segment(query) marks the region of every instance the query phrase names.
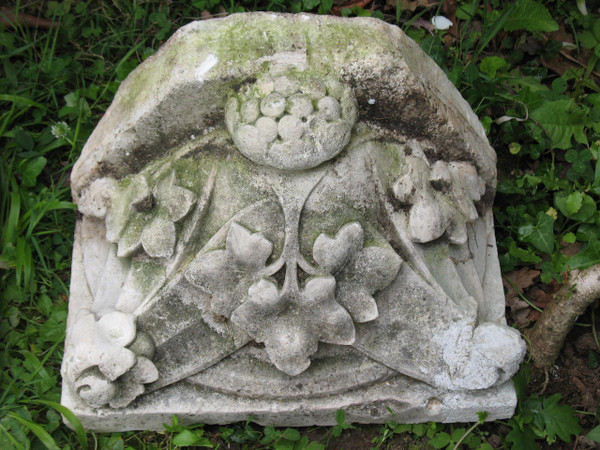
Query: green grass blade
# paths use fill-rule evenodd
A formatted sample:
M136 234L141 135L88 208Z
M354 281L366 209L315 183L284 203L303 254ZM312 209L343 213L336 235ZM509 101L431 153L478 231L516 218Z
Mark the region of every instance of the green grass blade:
M50 450L60 450L56 443L50 434L40 426L17 415L13 413L9 413L6 415L20 422L31 431L35 434L45 447Z
M47 110L47 107L39 103L25 97L15 95L7 94L0 94L0 101L6 101L16 103L23 103L27 105L35 107L40 109Z
M513 4L508 7L496 21L487 30L482 36L478 46L472 57L471 61L475 61L478 56L487 46L496 35L500 32L506 21L515 8L517 4Z
M65 417L72 426L76 433L78 441L83 449L87 449L88 445L86 432L80 421L72 411L66 407L58 403L46 400L36 400L26 403L37 404L35 403L42 404L49 406L53 408Z
M24 449L23 445L18 442L6 429L1 423L0 425L0 435L4 434L5 435L7 436L10 441L11 441L15 448L20 450Z

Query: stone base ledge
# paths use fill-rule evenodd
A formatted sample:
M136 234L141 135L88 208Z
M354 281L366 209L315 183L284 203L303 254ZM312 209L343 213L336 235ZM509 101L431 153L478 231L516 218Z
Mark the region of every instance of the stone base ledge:
M67 386L63 387L62 404L70 408L78 417L86 429L99 432L141 430L164 431L163 423L170 424L173 415L177 415L182 425L202 423L211 424L223 424L251 420L261 425L270 425L283 427L334 426L337 409L344 409L347 423L373 424L393 420L398 423L443 422L474 422L479 420L477 412L488 412L487 421L509 418L514 414L517 400L512 381L484 390L455 392L437 390L426 385L403 377L398 377L383 383L352 392L324 397L299 400L265 400L237 397L208 390L185 382L181 382L142 397L126 408L118 409L103 408L95 409L87 407ZM390 409L396 413L391 415Z

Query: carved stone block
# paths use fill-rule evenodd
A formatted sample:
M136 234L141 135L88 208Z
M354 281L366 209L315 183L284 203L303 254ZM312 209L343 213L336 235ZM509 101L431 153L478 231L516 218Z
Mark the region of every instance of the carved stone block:
M159 429L176 413L182 422L222 423L252 419L263 424L298 426L335 423L335 411L343 407L349 422L377 423L388 420L392 409L398 422L477 420L476 412L487 411L490 419L510 417L517 401L509 378L515 373L526 349L517 332L505 324L503 291L494 237L491 208L495 187L495 155L476 116L435 63L397 28L376 20L257 13L193 23L183 28L124 81L110 107L89 140L72 173L73 194L81 214L76 227L69 316L63 368L63 403L76 413L86 427L97 430Z

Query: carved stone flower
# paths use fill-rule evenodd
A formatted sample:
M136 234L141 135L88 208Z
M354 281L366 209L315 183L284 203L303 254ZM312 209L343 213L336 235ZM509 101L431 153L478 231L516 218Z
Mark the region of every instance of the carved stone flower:
M67 363L68 367L67 374L72 378L74 387L79 396L91 406L100 407L108 403L113 407L124 407L145 391L144 384L156 381L158 374L156 368L149 358L152 354L143 351L138 354L127 347L133 343L136 338L135 316L116 311L111 312L96 320L93 313L83 310L73 329L73 341L77 343L74 354Z
M168 175L159 180L151 191L146 178L143 174L135 176L124 190L117 191L106 217L107 240L118 244L117 256L122 257L129 256L142 247L149 256L157 258L161 257L168 258L173 254L176 241L176 234L175 223L185 217L196 200L194 193L175 184L175 172L171 171Z
M355 330L351 315L336 301L335 294L336 283L334 277L311 278L306 284L305 288L296 293L283 291L279 291L274 283L263 279L252 285L248 291L247 299L232 315L231 320L246 332L255 340L264 344L270 359L278 369L292 376L299 374L310 366L310 356L316 352L319 342L343 345L351 345L355 339Z
M357 104L350 87L333 79L323 81L304 76L289 74L285 76L273 77L266 75L254 84L230 98L226 106L226 124L236 146L246 157L259 164L290 170L300 170L315 167L337 155L349 142L352 128L357 118Z

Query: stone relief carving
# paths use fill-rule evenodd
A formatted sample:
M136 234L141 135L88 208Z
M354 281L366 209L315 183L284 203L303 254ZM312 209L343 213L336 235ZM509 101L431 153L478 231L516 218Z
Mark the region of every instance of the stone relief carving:
M465 154L462 159L432 153L441 143L391 134L360 113L371 104L336 71L307 69L306 63L288 56L263 65L226 94L214 125L124 175L102 174L78 187L80 219L73 259L82 267L74 271L71 296L80 299L71 311L63 370L67 400L83 411L144 411L176 392L213 392L232 400L237 417L211 413L198 421L239 420L272 399L312 401L325 396L336 399L397 398L398 394L381 393L391 385L431 399L444 393L497 389L499 415L507 415L501 400L515 395L505 383L516 371L525 350L518 333L505 325L498 274L490 212L494 183L482 162ZM425 408L416 421L442 414L442 406ZM302 423L323 423L319 411ZM98 429L106 428L90 415L89 424ZM261 387L264 382L279 387L274 391ZM248 399L250 406L239 406L239 398ZM129 427L147 426L143 418ZM376 421L384 420L381 413L373 413ZM279 422L266 413L264 421ZM315 400L314 411L325 410Z

